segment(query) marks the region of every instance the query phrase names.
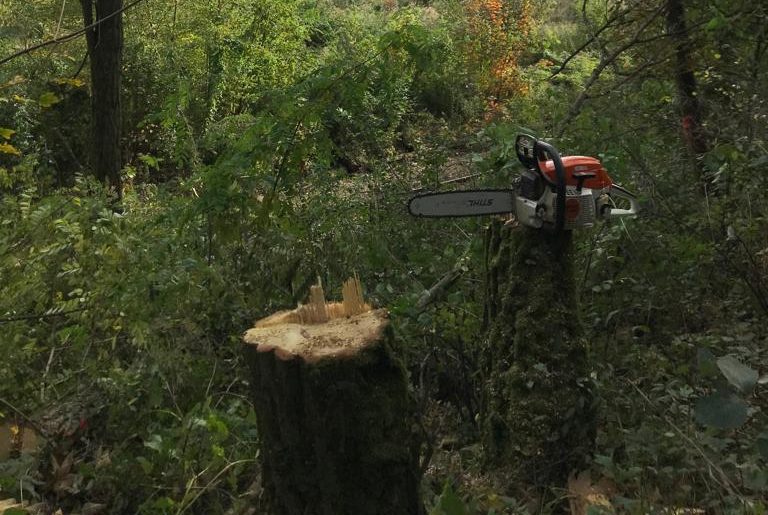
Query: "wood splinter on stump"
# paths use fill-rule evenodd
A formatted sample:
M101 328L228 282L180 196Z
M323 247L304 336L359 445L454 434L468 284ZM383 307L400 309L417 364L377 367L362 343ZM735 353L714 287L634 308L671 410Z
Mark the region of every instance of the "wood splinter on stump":
M246 357L253 377L253 395L260 435L264 493L262 508L275 515L418 514L422 512L419 496L418 448L411 430L412 413L404 369L391 352L393 334L386 309L373 310L364 301L359 280L355 277L344 284L342 303L326 303L321 285L311 287L309 303L294 310L276 313L259 321L244 336Z

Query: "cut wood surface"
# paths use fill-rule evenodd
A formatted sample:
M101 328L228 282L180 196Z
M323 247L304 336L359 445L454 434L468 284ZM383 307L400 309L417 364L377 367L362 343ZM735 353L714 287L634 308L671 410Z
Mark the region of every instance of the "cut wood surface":
M279 359L289 359L298 356L311 363L323 358L336 357L351 357L365 347L376 343L381 337L381 333L386 327L388 316L386 310L374 310L347 318L339 318L330 320L326 323L318 325L303 324L284 320L292 316L293 312L279 313L261 321L252 329L247 332L244 338L245 343L256 345L258 352L275 352Z
M38 435L33 428L25 426L23 423L5 423L0 425L0 461L9 459L15 455L31 453L37 451L40 443Z
M343 301L329 303L325 301L324 292L321 285L312 286L310 292L310 302L293 310L279 312L256 322L254 328L246 332L243 342L257 346L257 352L275 352L278 359L289 359L295 356L301 356L306 362L314 362L321 358L351 356L361 349L378 341L385 327L388 316L386 310L374 310L363 300L362 287L357 276L346 281L342 289Z

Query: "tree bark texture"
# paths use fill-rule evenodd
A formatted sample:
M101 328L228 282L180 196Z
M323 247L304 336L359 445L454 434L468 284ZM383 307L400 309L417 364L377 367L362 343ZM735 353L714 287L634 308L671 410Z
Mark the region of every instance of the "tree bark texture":
M482 421L483 438L487 456L494 465L508 467L521 483L531 485L565 485L569 472L582 469L591 453L595 437L595 410L587 349L577 311L577 296L575 291L571 232L556 234L525 228L514 228L496 221L490 227L487 238L487 300L485 316L488 331L483 354L484 395Z
M702 125L702 112L699 100L697 82L694 71L691 40L687 25L684 0L667 0L667 31L672 38L675 48L675 66L674 71L678 102L681 118L681 129L686 145L695 159L695 166L700 178L704 178L704 170L700 157L709 150L709 146L705 131Z
M245 350L253 381L253 395L261 441L264 496L262 509L274 515L398 515L420 514L418 448L412 427L413 415L404 369L393 356L390 345L394 336L387 320L376 340L358 350L319 358L291 353L282 348L258 342L262 339L247 332ZM304 326L310 332L313 326Z
M122 193L121 174L122 163L121 148L121 130L122 122L121 99L121 89L123 37L122 13L106 18L122 9L124 0L80 0L83 14L84 26L90 26L96 21L105 20L85 32L86 36L90 62L92 96L91 101L92 125L92 166L96 177L115 191L119 199Z

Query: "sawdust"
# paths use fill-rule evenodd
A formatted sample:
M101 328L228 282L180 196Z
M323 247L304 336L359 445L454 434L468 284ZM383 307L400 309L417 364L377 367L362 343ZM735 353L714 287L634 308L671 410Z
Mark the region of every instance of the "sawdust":
M293 321L290 315L291 311L277 313L258 322L255 327L246 332L244 339L245 343L258 346L258 352L275 352L278 357L285 360L299 357L311 363L324 358L335 357L352 357L368 346L376 343L381 337L382 332L388 324L388 311L379 309L344 318L334 318L320 324L315 323L307 324Z

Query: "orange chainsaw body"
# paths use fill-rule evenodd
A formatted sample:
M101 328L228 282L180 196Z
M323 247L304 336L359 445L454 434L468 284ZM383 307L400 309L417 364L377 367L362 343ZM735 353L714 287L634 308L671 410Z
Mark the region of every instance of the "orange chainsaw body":
M582 187L600 191L611 187L613 183L608 173L599 160L593 157L581 156L564 156L562 160L565 171L566 186L578 186L578 175L583 173L594 174L594 177L583 179ZM552 160L544 162L540 162L540 167L547 180L551 183L555 183L556 179L556 173L554 164Z

